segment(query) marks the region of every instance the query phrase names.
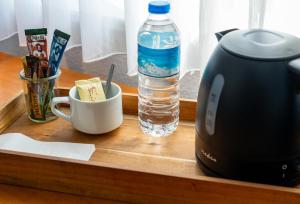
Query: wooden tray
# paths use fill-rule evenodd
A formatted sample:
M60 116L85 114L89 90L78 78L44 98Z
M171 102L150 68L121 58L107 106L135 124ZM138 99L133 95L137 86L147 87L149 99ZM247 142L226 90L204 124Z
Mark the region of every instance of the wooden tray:
M165 204L204 203L211 203L215 204L222 203L247 203L251 204L260 203L285 203L289 204L300 203L300 191L299 187L290 188L236 181L205 176L196 163L194 153L194 139L195 135L194 124L196 102L191 100L181 100L180 105L181 113L179 126L176 132L168 137L157 140L143 135L138 127L137 114L137 95L124 93L123 98L124 122L120 128L107 134L95 136L84 134L73 129L70 123L60 119L44 124L35 124L28 120L25 114L24 96L21 94L5 106L0 112L0 129L1 133L19 132L38 140L47 141L65 141L96 144L96 151L89 162L8 151L0 151L0 183L10 184L88 196L132 203L161 203ZM67 95L69 89L59 89L60 95Z

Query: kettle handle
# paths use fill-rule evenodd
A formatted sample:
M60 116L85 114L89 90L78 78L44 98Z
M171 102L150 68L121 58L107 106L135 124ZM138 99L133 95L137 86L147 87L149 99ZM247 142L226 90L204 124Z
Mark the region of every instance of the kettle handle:
M234 28L232 29L226 30L215 33L215 35L218 41L220 41L222 38L223 37L227 34L233 31L238 30L240 29Z

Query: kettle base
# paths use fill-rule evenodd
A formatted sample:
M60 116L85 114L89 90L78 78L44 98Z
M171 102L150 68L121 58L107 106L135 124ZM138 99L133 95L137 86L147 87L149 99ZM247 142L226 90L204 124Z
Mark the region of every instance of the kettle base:
M205 175L213 177L217 177L226 178L226 177L219 174L215 172L205 165L198 156L199 155L195 154L196 159L198 164Z
M300 157L297 161L296 159L298 165L297 166L293 172L290 172L290 174L287 178L283 179L282 180L277 178L278 179L266 180L262 180L251 176L250 178L245 177L241 178L234 178L222 175L218 173L217 173L213 170L205 165L198 156L199 155L195 154L196 160L201 169L205 175L213 177L216 177L228 179L239 180L251 182L255 182L259 183L276 185L285 186L294 186L299 184L300 182L300 171L299 173L300 163L299 165ZM249 172L251 172L250 169Z

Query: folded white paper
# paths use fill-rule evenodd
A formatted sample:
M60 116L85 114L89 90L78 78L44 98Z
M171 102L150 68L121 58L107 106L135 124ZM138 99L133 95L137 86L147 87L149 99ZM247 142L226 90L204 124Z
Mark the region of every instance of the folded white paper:
M66 158L81 160L88 161L92 155L95 150L95 145L93 144L67 143L69 142L48 142L38 141L31 138L25 135L18 133L9 133L0 135L0 150L10 150L20 152L30 153L42 155L52 156Z

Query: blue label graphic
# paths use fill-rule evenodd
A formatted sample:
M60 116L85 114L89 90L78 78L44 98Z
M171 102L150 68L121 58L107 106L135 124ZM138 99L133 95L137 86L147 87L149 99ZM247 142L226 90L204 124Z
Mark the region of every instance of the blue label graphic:
M139 45L138 46L138 71L143 74L154 77L168 77L176 74L179 73L180 55L180 47L178 46L173 48L161 49L155 49L149 48Z

